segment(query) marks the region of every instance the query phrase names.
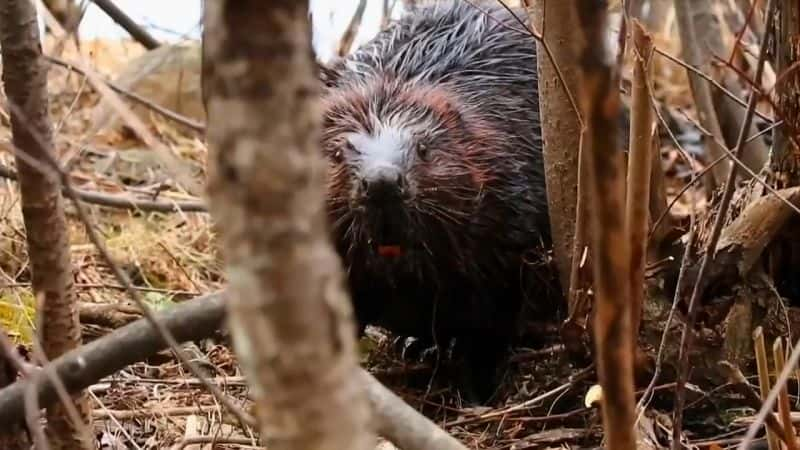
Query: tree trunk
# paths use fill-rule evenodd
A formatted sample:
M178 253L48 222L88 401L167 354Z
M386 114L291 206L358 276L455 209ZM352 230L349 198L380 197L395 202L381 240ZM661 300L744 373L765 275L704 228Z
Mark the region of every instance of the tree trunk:
M51 124L49 120L46 84L46 71L43 62L34 6L30 0L0 0L0 43L3 59L3 79L10 109L13 144L18 151L16 157L30 262L33 292L42 302L39 334L46 358L53 359L81 344L80 326L74 288L66 219L64 213L58 175L53 172L51 162L54 156ZM58 405L48 410L48 428L52 448L76 449L81 446L76 426L69 422L62 406ZM88 416L88 404L84 393L73 397L85 421Z
M574 31L579 24L573 2L563 1L533 1L529 10L531 22L538 31L544 30L544 38L553 54L564 81L560 79L559 72L548 57L542 42L537 41L537 51L539 98L547 195L555 259L564 296L568 297L575 230L578 180L578 164L581 130L581 124L576 105L570 98L569 91L573 100L577 97L579 71L577 55L580 42ZM541 24L544 16L548 24Z
M357 376L356 342L351 307L345 288L341 264L329 240L329 231L324 205L326 165L318 148L321 128L317 98L319 87L312 60L307 2L254 0L242 1L221 0L205 4L203 40L203 86L208 119L210 209L218 222L231 288L229 322L242 371L248 376L260 423L261 438L274 450L368 449L375 443L367 429L370 408Z
M797 143L800 126L800 75L797 70L790 69L800 58L800 4L795 0L784 0L779 3L779 19L776 23L777 51L776 71L779 79L775 89L778 107L777 115L779 119L783 119L786 123L776 129L771 163L771 168L776 178L777 188L786 188L800 185L800 148ZM792 72L784 76L788 69Z

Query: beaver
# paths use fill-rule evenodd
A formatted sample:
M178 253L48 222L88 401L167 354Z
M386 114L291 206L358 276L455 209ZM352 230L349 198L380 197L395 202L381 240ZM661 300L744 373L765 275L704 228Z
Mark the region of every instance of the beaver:
M350 55L322 68L321 77L324 83L322 148L329 165L327 208L334 243L346 269L355 315L362 332L365 325L375 325L401 336L413 336L440 348L454 339L466 366L460 385L467 397L480 403L488 399L497 386L498 369L515 334L523 301L540 294L525 282L531 252L540 254L551 244L543 168L535 42L519 23L528 21L524 11L504 8L493 1L443 1L413 9Z

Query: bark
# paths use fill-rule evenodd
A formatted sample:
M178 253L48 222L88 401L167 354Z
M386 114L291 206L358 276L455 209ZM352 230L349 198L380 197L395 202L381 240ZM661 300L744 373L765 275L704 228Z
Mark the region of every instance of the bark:
M583 150L587 155L593 204L592 213L592 244L594 284L596 290L594 310L594 332L599 380L603 390L603 402L602 409L606 448L617 450L636 450L634 381L633 374L633 351L629 286L625 276L629 271L629 244L624 231L624 174L622 153L617 150L617 134L620 102L616 69L612 65L614 60L605 44L606 17L603 3L592 0L580 0L578 4L586 44L581 55L582 76L581 91L582 110L587 130Z
M800 128L800 71L792 67L798 60L800 56L800 3L793 0L781 0L779 4L779 19L776 23L775 35L777 39L777 46L776 70L779 80L775 88L777 99L777 116L786 122L776 129L772 159L770 163L776 179L776 187L781 188L793 187L800 185L800 148L797 144L797 132Z
M691 71L687 71L691 90L694 98L700 124L717 139L706 139L709 160L714 160L722 156L724 151L717 142L725 142L714 105L710 86L707 82ZM696 31L694 20L694 5L700 3L689 0L674 0L677 21L681 39L682 54L686 62L706 73L710 73L710 67L704 59ZM723 182L731 166L730 162L726 161L716 165L712 170L714 186Z
M578 165L581 132L582 128L579 115L569 97L567 90L577 97L579 82L579 68L577 58L580 42L574 31L579 24L573 1L533 1L529 10L531 22L538 31L543 32L543 38L551 50L558 67L547 57L543 43L537 40L537 51L539 99L545 173L551 229L555 259L564 296L568 298L570 286L570 273L573 255L578 189ZM543 18L547 19L547 24L542 23Z
M39 335L45 355L49 360L57 357L81 344L79 319L74 288L67 227L58 175L52 169L50 163L54 155L51 124L49 120L45 70L34 6L29 0L5 0L0 3L0 43L3 59L3 80L10 109L13 144L17 150L16 157L31 271L32 289L41 302ZM62 405L55 405L47 411L48 430L53 448L75 449L81 447L78 430L81 424L70 424ZM84 420L88 417L88 405L86 395L78 392L73 399Z
M640 22L634 19L632 26L632 37L634 57L634 70L632 88L631 126L628 163L627 188L625 211L625 233L630 245L630 289L631 319L632 338L635 345L637 341L644 291L644 277L646 258L651 179L653 130L654 121L649 89L650 65L653 46L652 38L645 32Z
M368 428L369 405L358 380L355 330L340 261L329 240L328 222L324 206L326 165L318 149L321 127L317 98L320 88L313 67L307 2L272 0L227 1L208 2L205 6L203 46L203 87L209 123L209 207L218 223L232 290L228 313L238 359L249 380L260 423L261 438L272 449L366 449L374 445Z

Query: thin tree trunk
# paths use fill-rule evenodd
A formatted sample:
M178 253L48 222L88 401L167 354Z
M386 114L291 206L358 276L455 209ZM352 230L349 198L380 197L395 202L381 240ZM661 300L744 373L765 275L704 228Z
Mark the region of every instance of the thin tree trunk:
M646 261L648 225L648 215L651 197L651 183L653 128L654 121L649 88L649 81L651 77L651 58L653 46L652 39L644 30L640 22L634 19L631 27L634 64L634 73L632 85L631 127L627 173L627 184L625 212L625 234L630 240L630 295L632 340L637 351L637 346L642 305L644 301L645 287L644 277Z
M203 88L208 118L210 211L217 218L231 286L229 322L241 368L248 377L260 424L261 438L272 450L368 449L375 443L368 430L369 406L357 374L356 342L350 302L345 291L341 263L329 240L328 226L324 206L326 165L318 149L321 125L317 101L319 88L312 59L307 2L268 0L219 0L205 4L203 39Z
M604 40L607 24L605 5L595 0L577 0L579 16L586 43L580 56L582 72L581 87L581 104L587 131L582 150L586 155L593 206L590 214L593 226L591 235L595 296L593 325L599 380L603 390L603 402L602 407L605 448L615 450L636 450L636 441L634 429L635 413L632 330L631 323L630 286L626 277L630 275L630 253L624 225L625 196L623 158L617 147L620 100L617 69Z
M547 56L543 42L537 41L539 101L547 195L555 259L564 296L569 297L570 278L575 232L578 179L578 160L582 128L578 111L567 92L572 94L573 99L577 96L579 81L578 53L580 42L574 31L579 24L573 1L533 1L530 8L530 19L536 30L543 33L543 37L556 59L557 68ZM541 23L544 17L548 23Z
M40 311L42 328L38 331L45 356L51 360L81 345L80 326L74 288L67 227L58 175L52 170L53 147L52 130L48 113L47 82L34 6L30 0L2 0L0 4L0 43L3 59L3 80L10 108L13 144L17 150L16 158L28 247L33 291L43 306ZM78 430L84 424L71 424L61 404L48 409L48 430L52 448L75 449L81 447ZM88 416L88 402L84 393L73 396L77 407L85 420Z
M778 111L779 118L784 120L785 124L776 129L771 163L771 168L775 175L777 188L786 188L800 185L800 148L797 144L798 134L800 127L800 73L792 67L800 58L800 3L796 0L782 0L779 4L779 20L775 22L778 27L775 34L777 38L777 53L776 70L779 80L775 89L777 97Z

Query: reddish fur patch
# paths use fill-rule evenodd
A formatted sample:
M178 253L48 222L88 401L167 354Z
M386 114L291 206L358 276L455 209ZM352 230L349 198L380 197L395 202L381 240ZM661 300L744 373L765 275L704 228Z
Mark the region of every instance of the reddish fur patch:
M502 138L492 125L478 116L469 113L460 103L459 99L443 88L431 86L430 87L414 89L402 92L400 99L410 103L425 106L433 110L441 122L455 134L461 136L468 136L469 144L461 148L466 158L474 163L469 165L470 179L478 189L492 180L491 167L487 164L478 162L486 159L482 153L493 146L493 142Z
M369 84L352 88L340 88L331 92L322 101L327 113L350 118L344 123L337 123L331 130L325 130L328 136L334 136L344 131L361 131L370 132L371 124L369 118L370 98L389 98L399 103L429 108L437 116L437 120L455 136L464 138L464 144L458 148L469 163L470 180L478 189L493 180L491 164L484 153L502 138L492 125L478 115L470 113L457 97L444 88L435 86L417 86L412 89L404 89L404 86L397 86L393 80L386 78L374 80Z

